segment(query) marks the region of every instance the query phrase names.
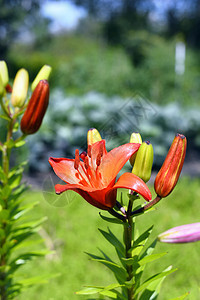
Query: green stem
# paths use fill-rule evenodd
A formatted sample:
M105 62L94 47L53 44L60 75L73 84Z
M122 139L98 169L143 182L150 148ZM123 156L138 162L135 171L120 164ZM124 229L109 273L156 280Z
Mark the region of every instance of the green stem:
M6 116L9 116L7 117L11 118L10 113L8 109L5 105L1 96L0 100L0 104L2 109Z
M8 147L8 143L12 137L13 132L13 128L15 120L11 119L8 126L8 130L7 135L6 142L3 146L2 157L2 165L5 177L2 183L2 186L5 187L8 185L8 178L9 172L10 158L11 148ZM0 266L2 267L2 271L0 273L0 280L1 280L3 284L1 285L0 290L1 300L7 300L7 293L5 279L6 281L6 271L5 271L7 263L7 254L5 253L0 256ZM7 241L6 234L4 239L2 239L0 247L3 248ZM3 199L4 203L4 209L8 209L8 199L5 198ZM7 223L3 223L2 226L3 231L6 232Z
M133 244L133 223L131 215L132 208L134 199L133 198L129 200L129 201L127 213L127 222L124 227L124 234L125 252L126 258L132 258L132 254L130 250ZM126 264L127 277L127 281L130 281L133 277L133 267L134 266ZM134 287L133 283L131 286L127 288L128 300L133 300Z

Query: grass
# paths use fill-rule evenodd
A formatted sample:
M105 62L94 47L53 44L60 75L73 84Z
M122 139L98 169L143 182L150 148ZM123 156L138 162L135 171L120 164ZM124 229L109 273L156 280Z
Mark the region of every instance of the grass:
M108 254L112 255L113 250L105 241L97 229L100 228L106 230L107 224L99 217L98 210L87 203L78 197L69 202L65 195L60 200L53 203L53 200L60 196L45 193L41 191L31 191L26 195L30 202L36 199L41 202L35 210L35 217L45 216L49 217L44 226L42 233L45 238L46 242L54 248L55 254L44 259L37 259L25 265L22 271L24 276L35 276L41 274L54 274L58 273L61 275L52 279L46 284L27 289L18 299L20 300L25 299L33 300L40 297L40 300L55 300L91 299L91 297L77 296L74 292L79 290L85 285L107 285L115 282L112 274L102 265L90 261L84 251L90 252L95 254L99 253L97 248L103 248ZM189 291L191 291L187 299L194 300L199 299L200 275L199 264L200 242L190 244L174 245L158 243L155 252L168 252L168 254L162 259L149 264L146 269L145 277L149 277L171 265L179 269L166 278L162 287L159 299L166 300L179 296ZM138 230L143 231L154 224L154 229L152 235L152 240L160 233L172 227L188 223L199 222L200 200L199 202L200 188L200 179L182 178L173 192L167 199L163 199L157 206L155 211L146 214L137 218ZM121 239L122 231L119 225L113 224L108 225ZM105 211L104 215L108 215Z

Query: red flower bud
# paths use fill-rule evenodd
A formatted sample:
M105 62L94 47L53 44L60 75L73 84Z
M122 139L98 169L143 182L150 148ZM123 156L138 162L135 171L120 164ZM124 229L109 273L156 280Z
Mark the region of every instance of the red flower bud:
M155 192L161 197L165 197L169 195L171 193L175 186L178 180L179 176L181 172L185 157L186 151L187 141L185 136L181 134L177 134L175 137L169 150L165 160L161 168L156 177L154 184Z
M21 129L24 134L32 134L36 132L37 132L40 127L47 108L48 107L49 97L49 85L47 81L45 80L41 80L38 84L33 93L21 121Z

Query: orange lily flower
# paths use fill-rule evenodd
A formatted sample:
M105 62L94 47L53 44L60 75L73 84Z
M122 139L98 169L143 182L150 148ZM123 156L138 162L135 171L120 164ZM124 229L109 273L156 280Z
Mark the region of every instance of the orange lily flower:
M141 144L135 143L130 143L122 145L114 149L107 153L105 146L105 139L88 146L87 154L85 151L79 155L78 148L75 152L75 159L59 158L50 158L49 162L57 176L67 183L66 185L59 184L55 185L55 190L58 195L65 191L72 190L81 195L87 202L96 207L104 210L108 210L114 206L116 202L116 198L117 188L123 188L130 189L141 195L145 200L150 201L151 199L151 194L146 184L138 177L132 173L123 173L115 184L116 177L117 175L124 165L139 148ZM79 161L81 157L82 161Z

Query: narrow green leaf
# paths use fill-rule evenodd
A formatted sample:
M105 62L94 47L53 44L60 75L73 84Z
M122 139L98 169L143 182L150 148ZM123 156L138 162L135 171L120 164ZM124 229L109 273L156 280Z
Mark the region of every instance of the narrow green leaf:
M137 288L135 292L135 296L140 293L140 292L146 288L154 281L163 277L165 277L170 274L177 270L178 269L172 269L174 270L164 271L162 272L153 276L147 280Z
M103 259L98 259L100 260L94 259L97 261L103 264L109 268L114 274L117 280L120 284L125 282L126 278L126 273L125 269L120 266L117 264L113 262L108 261Z
M25 164L26 166L28 162L26 161L25 161L16 166L11 169L9 173L9 177L10 179L13 175L17 175L23 172Z
M152 231L153 227L153 225L150 227L138 237L135 241L133 246L135 247L141 244L141 242L144 246L146 242L147 242L148 238L150 235Z
M9 179L8 184L9 182L9 186L12 190L13 189L20 185L20 183L22 178L22 174L18 174L20 175L13 176Z
M0 179L1 181L5 181L6 180L6 176L1 166L0 167Z
M113 284L111 284L105 287L104 286L104 290L112 290L122 286L121 284L115 283Z
M161 287L161 286L163 282L166 277L167 276L165 276L161 278L156 280L149 284L148 289L145 289L141 296L140 296L139 300L145 300L147 299L152 300L156 300L159 294ZM172 266L171 266L166 269L163 271L167 271L172 269Z
M37 232L36 231L34 228L33 230L21 233L22 234L13 235L12 237L12 241L13 239L14 243L12 247L13 248L17 246L25 240L30 237Z
M6 115L2 115L1 113L0 118L2 119L6 119L4 120L10 121L10 118Z
M92 253L85 252L86 254L92 258L94 259L92 260L97 260L104 259L102 257L91 254Z
M38 244L44 243L44 240L42 239L35 240L34 238L34 240L30 240L24 241L21 243L15 246L15 250L24 249L24 248L34 246Z
M117 299L117 295L119 295L120 294L116 291L112 291L110 290L115 290L113 289L123 286L119 284L114 283L116 284L112 284L105 287L93 286L88 286L83 289L80 291L76 292L76 294L85 295L90 295L99 293L100 294L109 297L113 299Z
M188 292L178 297L170 299L171 300L182 300L186 298L190 293Z
M99 212L100 217L104 220L110 223L119 224L123 225L124 223L124 222L116 218L111 218L104 216L100 213Z
M35 220L25 223L21 224L17 226L13 229L13 232L15 232L19 230L28 229L32 229L36 228L46 221L47 219L47 217L43 217L43 218L38 219L40 220Z
M20 196L28 189L28 186L25 184L19 184L21 185L17 187L12 193L12 201L15 202L19 197Z
M108 227L109 232L104 231L100 229L99 230L104 237L105 237L107 241L111 243L116 249L118 249L122 257L123 256L124 258L125 254L125 250L124 247L118 238L111 232L109 228Z
M142 266L148 263L158 259L167 254L167 252L163 252L165 253L161 253L149 255L146 256L140 260L138 262L139 265Z
M103 290L98 293L101 295L106 296L113 299L117 299L117 294L113 291L107 290Z
M1 189L1 195L3 199L8 199L8 198L10 195L12 191L10 187L7 185L5 186Z
M157 243L157 238L150 244L152 245L148 246L148 248L141 254L140 259L141 259L147 256L147 255L151 255L153 252Z
M15 147L17 148L22 146L27 142L25 140L21 140L17 142L15 142Z
M99 287L100 288L96 287L87 287L77 292L76 293L76 294L83 295L90 295L95 294L100 292L103 288Z
M102 254L106 260L112 262L112 261L107 254L104 253L104 250L103 252L100 248L99 250Z
M15 122L14 126L13 127L13 132L17 132L19 128L19 122Z
M29 211L39 203L38 201L34 201L36 202L26 204L26 205L20 207L19 211L17 212L16 213L14 216L15 221L16 220L18 219Z

